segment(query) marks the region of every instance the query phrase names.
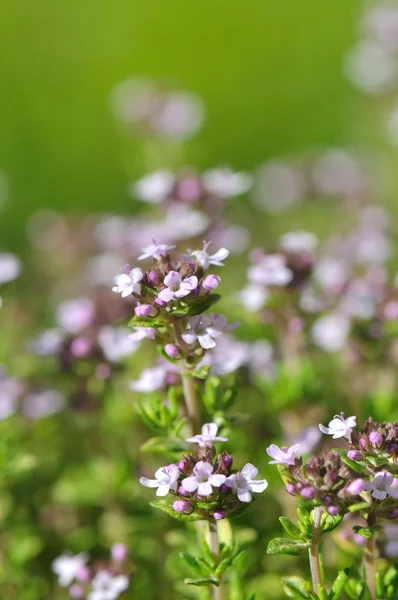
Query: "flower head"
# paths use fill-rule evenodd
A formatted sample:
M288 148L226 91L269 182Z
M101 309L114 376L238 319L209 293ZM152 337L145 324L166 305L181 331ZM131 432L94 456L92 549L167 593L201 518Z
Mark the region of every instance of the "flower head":
M226 318L222 315L213 313L208 315L199 315L189 319L186 331L182 335L182 337L187 344L194 344L197 340L201 347L205 349L214 348L216 344L215 340L221 336L224 332L235 328L239 324L228 324Z
M171 465L159 468L155 473L155 479L149 479L145 477L140 477L140 483L147 487L153 488L157 488L156 495L159 496L166 496L169 492L171 490L175 492L177 489L177 481L180 475L180 471L177 465Z
M382 471L375 474L374 481L365 483L365 491L371 491L372 497L376 499L381 501L386 499L388 495L394 498L398 498L398 490L394 483L395 483L394 476L390 473L386 471Z
M294 465L298 452L299 452L300 444L296 444L289 447L285 447L279 448L277 445L273 444L267 448L266 451L269 456L275 460L270 461L270 464L277 464Z
M221 474L213 474L213 467L209 462L200 461L193 467L193 474L182 481L182 486L186 491L191 492L197 491L200 496L207 496L213 493L212 487L220 487L226 480L226 476Z
M159 292L158 298L164 302L170 302L174 298L182 298L188 295L198 287L198 279L196 276L192 276L182 279L180 274L176 271L170 271L163 280L166 287Z
M352 431L356 426L356 417L352 416L345 419L344 413L339 414L341 415L336 415L329 423L327 428L323 424L319 424L319 428L323 434L333 435L333 439L337 439L343 437L351 441L351 435Z
M84 567L88 560L88 556L87 553L81 553L76 555L68 554L64 554L55 559L52 564L52 570L58 577L58 584L62 587L68 587L75 578L81 568Z
M143 278L143 271L139 268L133 268L131 271L128 265L122 269L122 270L114 279L114 286L111 290L117 293L120 293L122 297L126 297L134 293L139 295L141 291L141 283L140 283Z
M186 439L187 442L192 443L197 443L201 446L212 446L214 441L228 442L228 438L217 436L218 427L216 423L209 423L202 426L202 433Z
M110 572L103 570L97 572L93 579L91 584L92 588L87 597L87 600L116 600L120 594L127 590L129 583L127 576L121 574L119 575L112 575Z
M237 493L238 499L242 502L251 502L252 498L251 492L262 493L267 487L269 483L265 480L253 480L258 474L258 469L248 462L241 471L228 477L225 481L225 484Z
M215 253L211 255L207 253L207 249L212 242L203 242L203 249L201 250L190 251L190 255L194 257L199 265L204 269L208 269L210 265L220 266L224 266L223 260L224 260L228 257L230 252L225 248L221 248Z
M219 168L209 170L204 173L202 178L204 187L208 193L213 194L221 198L229 198L242 195L246 193L251 188L253 180L252 176L246 172L235 172L228 168Z
M159 244L156 243L155 239L152 240L153 243L146 247L142 248L143 253L138 257L138 260L143 260L147 258L152 258L158 261L162 257L166 257L169 251L175 248L175 245Z

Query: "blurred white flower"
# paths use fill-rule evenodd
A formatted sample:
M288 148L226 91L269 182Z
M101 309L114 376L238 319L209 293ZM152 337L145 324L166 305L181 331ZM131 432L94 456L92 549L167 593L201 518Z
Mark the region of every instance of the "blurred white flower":
M321 317L314 322L311 330L311 334L314 344L327 352L337 352L343 349L347 342L350 330L350 322L348 318L338 313L329 313L329 314Z
M204 188L207 192L220 198L230 198L247 193L252 186L253 182L253 178L251 174L246 172L235 172L228 168L219 168L205 171L202 176L202 179Z
M370 94L380 94L388 90L395 81L397 74L397 66L393 57L390 52L383 48L380 44L370 40L363 40L350 50L345 57L344 70L349 80L356 86L363 91Z
M30 351L40 356L50 356L55 355L59 352L64 338L64 334L61 330L56 328L55 328L45 330L39 334L39 336L30 343L29 346Z
M256 312L260 310L264 305L267 299L269 294L265 288L262 284L251 284L249 283L242 289L238 292L237 297L238 301L250 312Z
M389 52L398 52L398 7L396 3L387 0L369 8L365 13L362 24L366 35L369 35Z
M257 170L255 182L254 195L254 201L257 206L262 209L272 213L282 212L301 199L305 192L305 187L302 174L298 169L286 163L278 161L272 161L265 164Z
M147 368L142 371L138 379L135 381L130 382L129 387L131 390L139 392L145 392L147 393L160 390L164 388L166 384L167 375L168 371L166 367L160 365L153 367Z
M219 266L224 266L223 260L224 260L229 256L230 252L227 248L221 248L213 254L206 253L211 242L203 242L203 249L201 250L190 251L190 255L194 257L198 263L204 270L208 269L210 265Z
M282 249L289 253L295 254L296 253L303 253L310 252L314 251L318 244L318 241L315 235L309 232L299 231L295 232L293 231L285 234L280 237L280 244Z
M98 335L98 343L102 350L106 359L111 362L119 362L137 351L140 344L132 339L130 328L121 326L119 327L113 327L108 325L101 328Z
M256 284L262 284L266 286L285 286L292 280L293 274L286 264L286 258L280 254L270 254L262 256L254 265L248 268L248 277L250 281Z
M151 204L158 204L167 198L172 191L175 184L175 176L170 170L162 169L153 172L143 177L129 186L129 191L132 197Z
M95 314L95 308L93 302L88 298L83 297L62 303L57 310L57 321L60 327L69 333L75 334L90 326L92 324Z
M19 380L15 378L7 376L5 369L0 366L0 421L7 419L15 413L18 407L19 399L23 391L23 383Z
M366 180L360 164L356 158L350 153L345 150L337 149L330 149L325 152L314 162L312 174L313 182L318 192L327 195L339 195L348 196L359 193L364 187Z
M19 258L15 255L9 252L0 253L0 285L7 283L16 279L20 275L22 268L22 264Z
M36 392L33 392L26 396L23 403L23 412L27 418L34 420L55 414L63 409L66 403L66 398L64 394L57 390L47 389Z
M384 551L386 555L390 558L394 558L398 557L398 524L389 524L384 526L384 533L386 545Z
M91 589L87 596L87 600L116 600L129 586L129 580L127 576L122 574L114 575L109 572L104 570L100 570L95 575L91 583Z
M78 573L86 564L88 560L88 553L81 553L76 555L68 554L64 554L55 559L52 564L52 570L58 577L58 584L62 587L68 587L73 581Z

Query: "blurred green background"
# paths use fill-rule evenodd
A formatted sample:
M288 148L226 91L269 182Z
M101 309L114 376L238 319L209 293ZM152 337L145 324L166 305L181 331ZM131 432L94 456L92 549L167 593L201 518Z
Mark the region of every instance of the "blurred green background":
M133 75L147 75L199 93L207 106L207 120L203 131L186 145L186 160L203 165L229 164L236 168L251 168L267 158L297 151L308 146L338 144L349 141L348 125L356 94L341 74L341 61L343 54L355 37L355 19L360 2L343 0L325 2L286 0L203 0L195 4L181 0L144 2L135 0L53 2L49 0L1 0L0 41L0 168L8 175L10 187L9 203L0 220L1 247L20 250L25 242L24 228L26 217L38 208L54 208L66 211L131 211L132 203L125 191L129 176L142 173L139 163L134 163L134 151L139 141L133 142L131 164L126 166L125 143L109 111L109 93L118 82Z

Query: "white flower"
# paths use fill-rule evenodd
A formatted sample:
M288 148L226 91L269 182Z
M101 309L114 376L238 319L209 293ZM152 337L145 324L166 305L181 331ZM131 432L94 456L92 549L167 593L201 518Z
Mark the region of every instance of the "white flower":
M169 493L170 489L175 492L177 489L177 481L180 475L180 471L177 465L170 465L159 468L155 473L155 479L149 479L145 477L140 477L140 483L145 486L151 488L158 488L156 492L156 496L165 496Z
M313 325L311 331L311 337L316 345L327 352L336 352L342 350L346 344L350 330L350 321L346 316L336 313L331 313L316 320Z
M106 359L111 362L118 362L137 351L139 347L139 344L133 340L129 329L125 327L113 327L108 325L101 328L98 334L98 343L102 350Z
M365 482L365 491L371 491L372 497L376 499L381 501L386 499L388 495L394 498L398 498L398 490L395 484L396 482L393 475L386 471L383 471L376 473L373 482Z
M131 195L142 201L153 204L157 204L161 202L171 193L175 183L175 176L171 171L165 170L158 170L143 177L135 183L131 185L130 190Z
M213 467L209 462L199 461L195 466L193 470L193 474L182 481L182 486L186 491L191 492L197 491L200 496L207 496L213 493L212 487L220 487L226 480L226 476L221 474L213 474Z
M22 268L22 264L19 258L15 255L11 253L6 252L4 253L0 253L0 284L7 283L17 278L20 274Z
M349 196L360 192L363 188L366 181L359 162L355 156L347 151L336 148L333 148L323 153L315 162L312 175L315 187L319 193L326 195L336 195Z
M356 417L352 416L345 419L344 413L339 414L341 415L336 415L329 423L327 428L323 424L319 424L319 428L323 434L333 435L333 439L337 439L343 437L351 441L351 435L352 431L356 426Z
M398 557L398 525L394 524L389 524L384 526L384 532L386 544L385 549L385 554L390 558L394 558Z
M203 185L207 192L221 198L229 198L245 194L252 186L253 178L251 174L244 172L235 172L228 168L219 168L205 171L202 177Z
M95 314L95 308L93 302L88 298L83 297L62 303L57 310L57 321L60 326L69 333L76 334L88 327L92 324Z
M249 344L237 340L231 335L222 335L214 349L206 353L202 360L198 365L199 368L204 365L210 365L211 369L209 373L220 376L235 372L241 367L250 361L251 356Z
M192 344L198 341L201 347L205 349L213 348L216 344L215 339L219 338L224 331L234 329L238 324L228 324L226 318L222 315L213 313L208 315L200 315L190 318L188 322L186 331L182 335L183 340L188 344Z
M209 423L202 426L202 433L186 439L187 442L192 443L197 443L201 446L212 446L214 441L220 441L224 442L228 441L228 438L217 436L218 427L216 423Z
M177 91L166 95L159 104L151 117L150 122L152 127L156 132L172 139L184 141L191 138L201 127L203 123L205 115L205 111L203 103L197 95L187 91Z
M182 240L200 235L209 226L210 220L207 214L183 204L172 204L168 209L163 221L160 226L160 230L157 235L167 240L175 241Z
M41 356L50 356L58 353L61 348L62 343L64 336L60 330L55 328L51 328L53 329L48 329L39 334L39 336L29 344L29 348L32 352Z
M167 368L164 366L159 365L159 366L152 367L144 369L140 375L138 380L130 382L129 387L131 390L139 392L145 392L147 393L160 390L164 388L166 384L167 372L168 374Z
M247 463L241 471L228 477L225 481L225 484L237 493L238 499L242 502L251 502L252 498L251 492L260 493L264 491L268 486L268 482L265 480L253 480L258 474L258 469L254 467L251 463Z
M52 570L58 577L58 584L62 587L68 587L75 578L78 573L86 564L88 560L88 553L81 553L76 555L64 554L55 559L52 564Z
M162 257L167 256L169 250L173 249L177 246L173 245L161 244L157 244L153 238L153 243L150 245L142 248L143 253L138 258L138 260L143 260L147 258L152 258L158 261Z
M113 575L107 571L102 570L97 572L91 583L92 588L88 594L87 600L116 600L120 594L127 590L129 583L127 576L123 575Z
M147 338L153 340L155 340L157 331L156 328L146 327L135 327L133 333L130 334L129 337L133 342L139 342Z
M294 465L297 456L300 450L300 444L295 444L288 448L286 447L279 448L276 444L271 444L266 450L267 454L275 460L270 461L270 464L277 464Z
M261 309L264 305L269 295L265 287L261 284L249 283L243 289L239 291L237 296L239 301L248 311L252 312L256 312Z
M115 286L111 290L117 293L120 293L122 297L126 297L134 293L139 295L141 291L141 283L140 283L143 278L143 271L139 268L134 268L128 272L129 267L127 265L125 269L114 278L114 282Z
M297 253L310 252L314 251L317 246L318 241L315 235L309 232L288 232L280 237L280 243L283 250L290 253Z
M363 91L372 94L379 94L388 90L394 81L397 71L394 56L375 41L364 40L359 42L356 47L352 48L346 56L345 63L345 71L348 78L355 85Z
M198 287L198 280L196 276L192 276L182 279L180 274L175 271L170 271L164 279L164 283L167 287L161 290L158 295L158 298L165 302L169 302L174 298L181 298L186 296Z
M258 284L262 284L268 286L285 286L292 280L293 274L291 270L286 265L286 260L284 256L279 254L271 254L264 256L255 264L249 268L248 273L249 280L253 283Z
M210 265L220 266L224 266L223 260L224 260L228 257L230 252L226 248L222 248L212 255L207 253L207 249L212 242L204 242L202 250L191 251L190 255L194 257L200 266L204 269L208 269Z
M27 418L34 420L55 414L63 409L66 403L66 398L64 394L57 390L48 389L35 392L33 392L26 397L24 401L23 410L24 413Z

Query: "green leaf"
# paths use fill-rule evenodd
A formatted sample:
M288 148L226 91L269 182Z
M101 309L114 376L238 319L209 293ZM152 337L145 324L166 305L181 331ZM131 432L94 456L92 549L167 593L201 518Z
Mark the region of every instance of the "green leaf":
M310 584L302 578L295 576L290 577L282 579L282 583L286 594L289 598L293 598L299 600L308 600L308 591Z
M284 538L275 538L269 542L267 549L267 554L275 555L282 554L292 555L297 556L305 553L308 548L309 548L311 543L297 540L291 540Z
M214 585L218 586L219 584L219 580L211 577L205 577L207 578L193 579L186 579L185 578L184 583L188 585L201 586L205 586Z
M364 501L352 505L348 508L349 512L357 512L361 510L365 510L369 508L369 504L365 501Z
M176 316L186 316L190 317L195 316L201 314L207 310L213 305L218 302L222 297L218 294L211 294L204 299L197 301L193 304L180 307L170 313Z
M209 365L203 365L201 368L187 371L184 374L184 376L189 376L194 377L200 379L206 379L210 370L211 366Z
M388 462L388 460L384 458L376 457L367 457L368 462L372 464L375 467L380 467L386 465Z
M301 534L301 532L299 528L291 521L287 518L282 516L278 519L286 532L294 538L300 538Z
M158 328L165 327L165 323L159 320L156 320L156 317L139 317L135 316L129 321L128 326L132 328L137 327L145 327Z
M343 515L331 515L325 512L323 512L321 520L321 533L328 533L334 530L340 525L343 520Z
M354 532L367 539L371 538L376 532L382 529L382 527L378 525L373 525L375 526L364 527L358 526L354 526L353 529Z
M347 568L339 573L332 586L331 591L329 595L329 600L336 600L340 597L344 590L346 584L350 575L351 569Z
M197 562L196 558L191 554L186 552L179 552L179 557L192 569L199 572L199 573L203 573L201 567Z
M158 500L150 502L150 505L161 510L165 512L170 516L180 521L187 522L191 522L201 520L204 518L202 516L195 513L187 514L181 513L174 510L172 506L168 500Z
M353 470L358 473L368 473L368 469L367 465L365 461L357 461L350 459L347 455L348 451L340 448L333 448L333 452L337 453L340 457L343 462Z

